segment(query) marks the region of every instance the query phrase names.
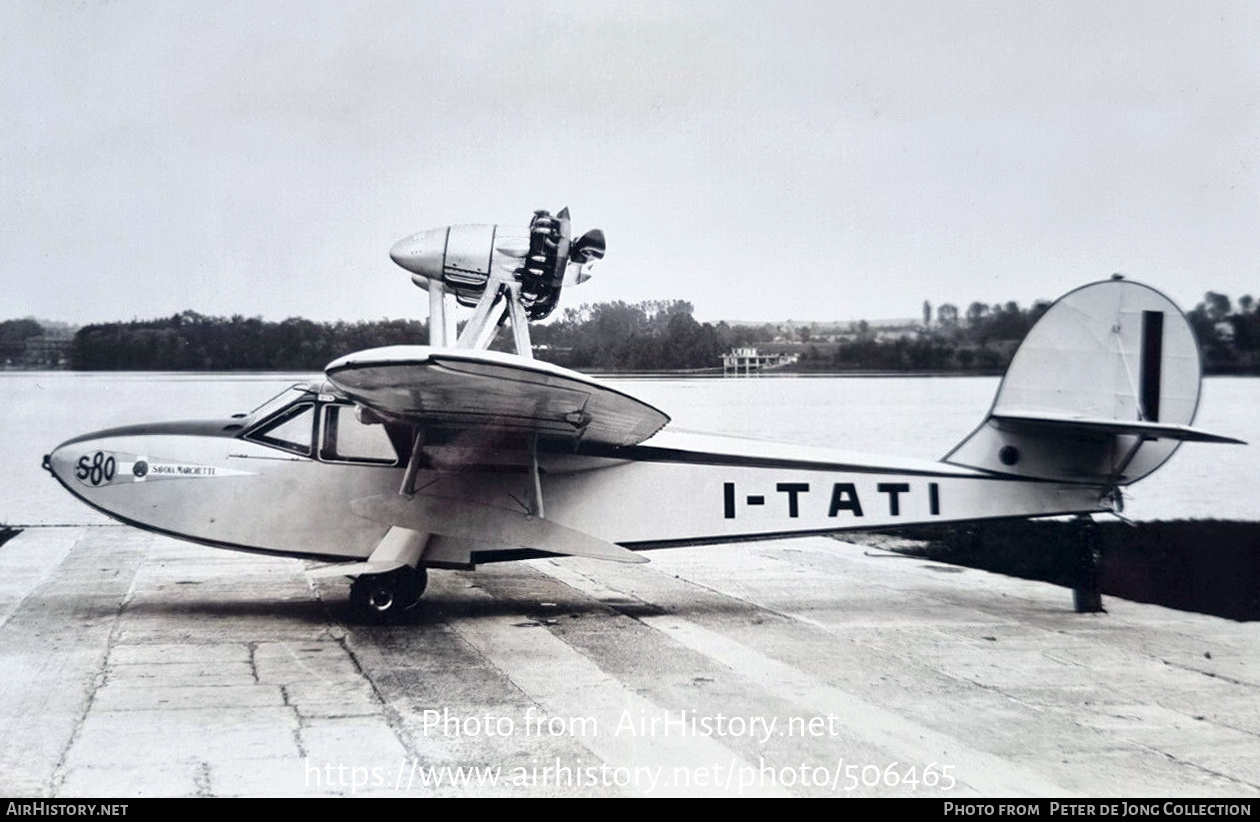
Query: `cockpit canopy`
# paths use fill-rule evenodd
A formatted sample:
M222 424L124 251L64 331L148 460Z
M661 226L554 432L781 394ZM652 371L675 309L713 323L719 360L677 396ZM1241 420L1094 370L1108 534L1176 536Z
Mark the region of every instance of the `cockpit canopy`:
M409 450L407 427L383 423L372 415L360 413L355 404L332 392L328 385L296 384L285 389L244 416L250 419L241 438L290 453L323 461L381 465L399 465Z

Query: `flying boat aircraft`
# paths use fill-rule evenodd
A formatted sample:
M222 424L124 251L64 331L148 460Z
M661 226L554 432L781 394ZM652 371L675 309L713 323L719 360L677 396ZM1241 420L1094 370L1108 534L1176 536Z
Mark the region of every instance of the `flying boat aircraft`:
M44 467L74 496L122 523L205 545L330 562L312 574L351 577L351 605L365 620L386 621L417 605L432 569L472 569L484 563L557 554L628 563L645 562L643 550L987 519L1115 512L1121 504L1120 490L1160 467L1183 442L1241 442L1193 427L1202 371L1198 346L1186 318L1168 298L1146 285L1115 278L1078 288L1055 302L1028 334L1010 363L990 410L975 430L939 461L902 459L669 431L666 413L595 378L533 358L528 324L552 313L565 286L583 283L607 246L598 229L572 239L568 209L536 212L528 225L458 225L421 232L397 242L390 255L429 296L429 345L391 346L352 353L328 364L323 382L292 387L250 412L219 420L138 424L68 439L44 458ZM510 326L513 354L488 350L503 326ZM456 334L457 306L473 309L463 332Z

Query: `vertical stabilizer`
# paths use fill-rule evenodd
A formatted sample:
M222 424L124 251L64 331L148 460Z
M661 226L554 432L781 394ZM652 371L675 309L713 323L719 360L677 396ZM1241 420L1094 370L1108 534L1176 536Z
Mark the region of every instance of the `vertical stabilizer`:
M980 427L944 458L949 463L1027 478L1122 485L1136 481L1162 465L1184 440L1237 442L1191 428L1200 395L1201 357L1190 323L1171 300L1151 287L1118 278L1084 286L1059 299L1031 330L1015 354L1000 385L992 409Z

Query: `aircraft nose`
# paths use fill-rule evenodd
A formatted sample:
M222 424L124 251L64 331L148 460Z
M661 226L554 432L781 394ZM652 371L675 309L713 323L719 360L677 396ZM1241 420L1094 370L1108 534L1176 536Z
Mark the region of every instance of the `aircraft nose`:
M76 464L84 454L92 453L91 443L86 444L82 441L70 441L60 444L43 457L42 467L64 484L68 484L80 469Z
M132 467L128 456L116 450L116 443L101 435L110 432L95 432L70 439L60 444L43 457L42 467L69 489L81 496L84 490L93 490L108 485Z
M417 233L401 239L391 248L389 253L392 260L401 267L413 273L434 280L441 280L445 252L447 229L435 229Z
M47 471L55 477L60 479L64 477L67 465L66 450L64 445L55 447L50 453L43 455L42 468Z
M65 486L71 487L71 482L75 472L75 463L79 455L77 451L73 452L64 442L43 457L42 467Z

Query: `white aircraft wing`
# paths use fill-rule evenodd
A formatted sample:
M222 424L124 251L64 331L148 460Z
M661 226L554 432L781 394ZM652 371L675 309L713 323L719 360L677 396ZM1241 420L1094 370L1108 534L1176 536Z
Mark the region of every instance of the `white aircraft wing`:
M651 436L669 422L669 417L650 405L575 371L515 355L482 350L440 349L423 346L393 346L362 351L337 359L326 367L327 379L348 397L385 416L426 426L459 430L482 429L618 446L636 445Z

